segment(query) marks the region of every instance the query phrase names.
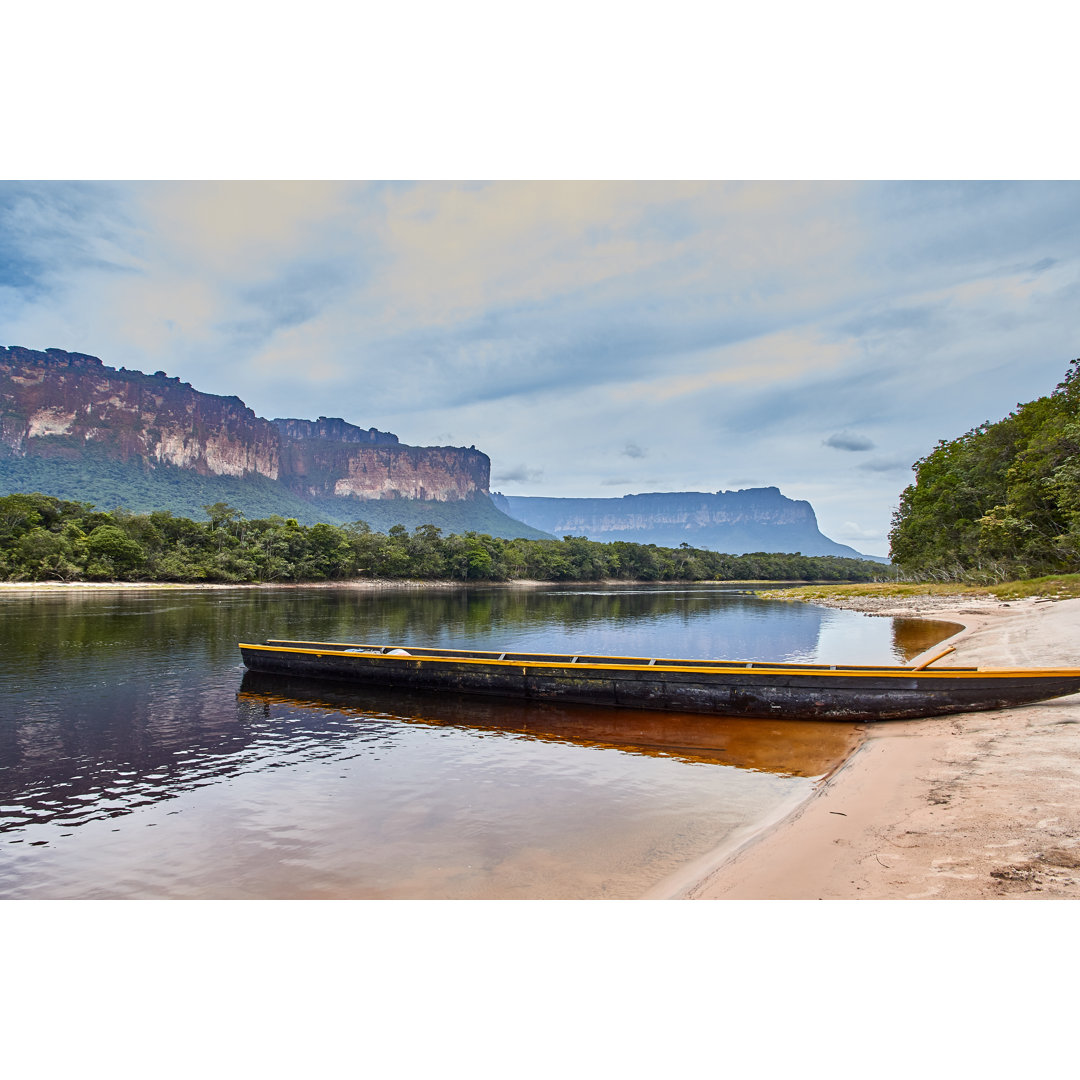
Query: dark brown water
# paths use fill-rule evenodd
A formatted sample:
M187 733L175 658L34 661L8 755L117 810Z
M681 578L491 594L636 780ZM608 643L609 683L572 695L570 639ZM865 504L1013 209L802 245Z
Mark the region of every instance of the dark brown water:
M722 658L872 662L900 662L953 632L953 625L882 619L805 605L771 603L724 587L366 592L305 589L5 595L0 605L0 897L236 897L634 897L656 888L685 866L803 795L846 754L858 737L851 725L747 721L373 691L255 676L243 670L236 642L267 637Z

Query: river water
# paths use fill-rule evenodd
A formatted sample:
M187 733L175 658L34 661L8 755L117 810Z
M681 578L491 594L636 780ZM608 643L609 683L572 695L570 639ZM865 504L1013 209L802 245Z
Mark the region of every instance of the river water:
M953 624L877 618L810 605L766 601L735 587L697 585L423 590L261 589L0 593L0 898L628 898L658 893L714 851L801 799L858 741L854 725L729 719L356 689L245 673L236 644L268 637L628 655L864 663L900 663L954 632Z

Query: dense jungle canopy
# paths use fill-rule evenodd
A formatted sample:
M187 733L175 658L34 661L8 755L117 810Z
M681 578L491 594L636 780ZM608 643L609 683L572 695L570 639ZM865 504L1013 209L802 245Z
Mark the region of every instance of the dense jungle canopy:
M892 560L909 576L941 580L975 579L1004 580L1080 570L1080 360L1075 360L1053 393L1021 405L999 422L986 422L953 441L940 441L931 453L915 463L915 482L903 491L890 534Z

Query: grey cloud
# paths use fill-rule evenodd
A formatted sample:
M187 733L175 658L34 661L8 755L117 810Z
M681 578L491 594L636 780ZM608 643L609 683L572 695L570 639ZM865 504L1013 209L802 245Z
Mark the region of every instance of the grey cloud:
M501 471L493 475L492 479L497 482L540 483L543 479L543 469L532 469L522 464L513 468Z
M859 416L864 423L881 423L880 411L886 404L880 400L881 385L895 375L894 366L888 361L860 370L846 366L840 373L819 375L799 385L797 393L784 381L724 388L723 396L713 396L709 403L727 431L759 435L766 432L786 429L791 421L814 415Z
M1035 255L1045 259L1056 252L1063 258L1072 258L1080 232L1080 188L1072 182L919 182L869 185L862 191L878 217L879 239L875 256L887 249L888 270L917 273L925 281L952 274L961 267L970 278L976 260L984 260L985 270L1013 264Z
M620 478L605 479L600 481L601 486L627 486L633 483L632 479L624 477L618 477Z
M423 327L374 344L382 361L407 370L419 356L429 357L450 373L461 367L463 356L470 369L470 377L428 380L417 391L455 406L539 393L572 385L578 388L622 382L663 372L675 356L750 339L777 326L759 313L733 313L721 318L706 310L688 318L686 298L681 301L678 318L658 312L642 313L624 296L591 298L587 290L574 297L558 296L538 301L527 308L503 308L447 329Z
M121 186L102 183L65 182L0 184L0 229L4 235L5 261L25 280L37 281L48 272L67 272L79 268L132 272L134 263L116 261L126 247L134 251L138 244L137 233L125 207L125 189ZM111 251L112 257L103 256L104 251Z
M635 443L628 441L621 454L630 458L639 459L647 456L647 451L643 449Z
M315 261L299 260L284 266L271 280L238 291L238 299L259 312L255 317L219 324L217 329L226 334L252 341L261 341L272 336L275 331L305 323L338 300L348 284L348 273L343 261Z
M876 446L869 438L845 431L831 435L823 441L823 445L850 452L864 452L872 449Z

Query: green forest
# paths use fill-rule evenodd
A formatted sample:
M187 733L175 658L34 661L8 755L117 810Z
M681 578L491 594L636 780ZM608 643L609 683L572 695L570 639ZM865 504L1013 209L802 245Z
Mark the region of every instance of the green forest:
M252 521L224 501L203 506L205 521L197 521L164 511L136 514L124 510L98 511L91 503L63 500L51 495L18 493L0 497L0 581L121 581L255 583L336 581L365 578L504 582L519 579L565 582L611 579L654 581L741 580L876 581L888 571L880 563L843 557L768 553L730 555L683 546L673 549L627 542L599 543L575 536L556 539L506 539L475 532L446 535L432 523L409 529L398 523L382 534L365 523L301 525L296 519L273 515Z
M405 498L363 501L354 497L302 497L279 482L257 474L242 477L202 475L190 469L159 463L151 470L138 460L118 461L91 446L80 446L77 458L0 456L0 493L46 491L64 500L89 500L100 506L122 506L135 513L148 513L166 507L176 514L197 518L203 506L221 501L236 507L248 518L270 517L273 513L309 525L326 522L342 525L363 513L371 528L385 531L399 522L409 527L431 523L447 531L479 531L497 535L542 537L547 535L501 513L486 494L449 502Z
M999 422L986 422L953 441L940 441L931 453L915 463L915 482L903 491L890 535L892 561L911 579L944 581L967 580L993 582L1080 571L1080 360L1075 360L1053 393L1021 405Z

